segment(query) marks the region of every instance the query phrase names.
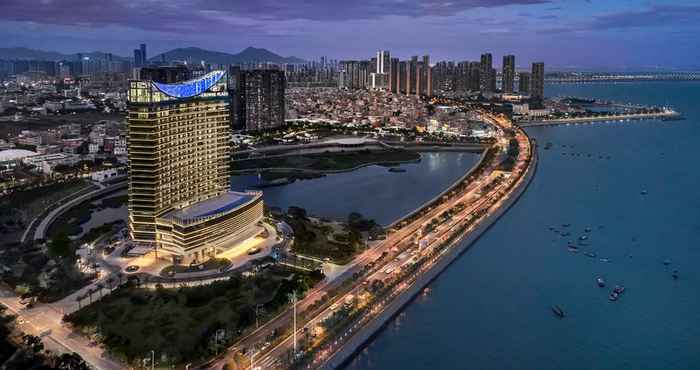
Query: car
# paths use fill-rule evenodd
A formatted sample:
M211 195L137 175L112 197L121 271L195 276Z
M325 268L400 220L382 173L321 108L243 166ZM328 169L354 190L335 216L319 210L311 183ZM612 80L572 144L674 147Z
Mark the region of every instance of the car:
M47 336L51 334L51 329L47 329L45 330L44 330L39 333L39 337L43 337L42 338Z
M135 272L139 270L140 266L136 265L130 265L125 268L125 271L131 273Z
M254 255L260 252L261 250L261 249L257 247L252 247L254 248L250 248L247 252L248 255Z

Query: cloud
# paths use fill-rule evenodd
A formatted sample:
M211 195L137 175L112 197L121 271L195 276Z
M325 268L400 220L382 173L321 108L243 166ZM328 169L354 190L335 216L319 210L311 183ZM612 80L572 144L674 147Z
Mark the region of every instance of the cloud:
M43 24L90 26L113 25L132 27L148 30L158 30L174 32L210 31L212 27L225 26L234 18L244 25L252 20L271 22L300 19L322 21L336 21L370 19L376 19L388 16L424 17L429 16L451 16L472 8L489 8L516 5L545 4L551 0L362 0L340 1L318 0L265 0L243 1L233 0L69 0L56 1L37 0L2 0L0 7L0 20L33 22Z
M700 24L700 5L657 5L646 9L638 10L630 10L593 16L588 21L571 24L563 25L537 30L536 32L542 34L546 34L580 32L586 32L635 28L672 27L676 27L689 25L694 26Z
M626 11L598 16L587 26L591 29L614 29L658 26L675 26L682 24L696 23L700 22L700 5L657 5L644 10L638 10Z

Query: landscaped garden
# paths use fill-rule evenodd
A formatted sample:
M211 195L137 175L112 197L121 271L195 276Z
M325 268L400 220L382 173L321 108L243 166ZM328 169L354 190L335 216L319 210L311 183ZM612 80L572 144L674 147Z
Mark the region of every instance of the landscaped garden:
M255 323L257 309L258 319L262 322L278 313L289 301L289 295L295 290L300 296L324 277L320 271L305 273L274 266L262 270L252 277L234 276L228 280L216 282L209 285L171 289L164 288L148 289L139 287L132 282L119 288L99 301L87 306L68 316L64 319L84 333L93 337L104 344L112 354L132 363L149 356L151 349L155 351L157 366L168 366L203 359L223 349L238 338L244 330Z
M36 217L43 213L48 212L55 203L79 191L82 193L87 192L95 188L95 186L86 182L81 179L75 179L35 188L21 191L17 191L8 196L0 197L0 233L4 236L0 243L1 244L18 240L24 230L31 222Z
M127 195L119 195L105 198L98 202L87 201L77 205L68 210L56 219L49 227L47 233L47 237L51 237L59 233L64 233L70 236L77 236L83 232L82 224L90 220L94 211L104 208L118 208L124 206L127 201Z
M304 209L297 207L290 207L283 221L290 225L294 233L293 252L300 254L323 259L327 258L338 264L345 264L351 261L354 256L366 247L364 233L372 232L380 227L372 220L368 220L358 213L351 213L346 223L323 220L307 216Z

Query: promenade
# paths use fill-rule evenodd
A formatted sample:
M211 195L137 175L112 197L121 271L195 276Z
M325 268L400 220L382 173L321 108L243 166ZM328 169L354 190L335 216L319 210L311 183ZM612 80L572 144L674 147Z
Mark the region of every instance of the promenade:
M372 310L362 313L358 322L350 322L345 331L325 338L321 348L313 348L312 353L305 352L304 356L313 356L304 366L334 368L340 365L356 351L382 324L382 320L378 319L379 324L369 325L368 320L381 316L387 319L397 310L453 260L512 204L525 187L534 172L535 165L532 156L532 147L524 132L511 124L506 118L494 117L489 121L500 129L515 127L520 154L509 176L497 175L505 181L494 182L494 174L501 173L499 166L508 146L508 141L501 130L496 148L499 154L493 156L477 176L436 204L428 204L421 214L388 235L387 240L361 254L353 262L353 266L332 282L322 283L297 304L297 311L302 313L297 328L296 337L300 337L332 315L337 307L363 293L367 281L390 281L396 277L390 271L397 269L401 255L414 255L422 261L414 266L420 267L416 274L394 282L396 289L382 301L371 303ZM224 364L235 359L235 355L241 348L259 358L253 364L239 358L238 365L264 369L287 368L294 343L291 327L291 313L285 312L235 344L226 356L212 363L207 364L208 368L221 369ZM426 247L416 241L427 223L442 217L447 212L456 212L450 220L439 223L436 229L421 237L428 242ZM285 334L272 343L265 343L265 337L272 329ZM327 296L332 291L334 295L319 305L320 297ZM464 244L455 244L456 240L465 240Z
M102 187L88 193L83 194L61 204L57 207L51 210L38 224L34 230L33 240L45 239L49 227L59 216L67 211L74 206L101 196L125 189L128 187L128 183L125 181ZM33 230L30 226L27 230ZM26 237L30 235L25 235Z
M491 228L510 207L514 205L527 188L535 174L537 165L537 158L535 154L525 176L516 186L514 191L499 208L476 226L465 231L447 248L447 252L430 268L424 273L416 277L413 283L405 290L395 295L392 301L388 302L382 312L358 330L347 340L346 344L330 356L325 363L321 365L319 369L335 369L341 367L349 361L380 331L408 304L427 286L455 261L487 231Z
M621 114L608 116L588 117L563 118L559 119L553 119L534 121L523 121L516 123L521 127L527 127L550 126L600 122L609 122L633 120L656 119L671 119L679 117L681 115L674 111L662 111L664 112L653 113Z

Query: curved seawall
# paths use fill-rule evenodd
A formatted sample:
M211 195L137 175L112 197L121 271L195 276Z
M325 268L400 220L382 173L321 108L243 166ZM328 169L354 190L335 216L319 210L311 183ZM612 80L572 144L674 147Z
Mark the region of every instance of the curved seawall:
M432 281L476 241L517 201L527 188L535 174L537 169L537 156L536 147L533 143L533 158L527 172L512 194L499 209L485 219L464 238L458 241L457 247L449 250L433 268L417 279L413 285L395 298L375 320L365 326L347 341L343 348L336 352L320 369L336 369L341 367L351 360L354 356L360 350L387 324Z

